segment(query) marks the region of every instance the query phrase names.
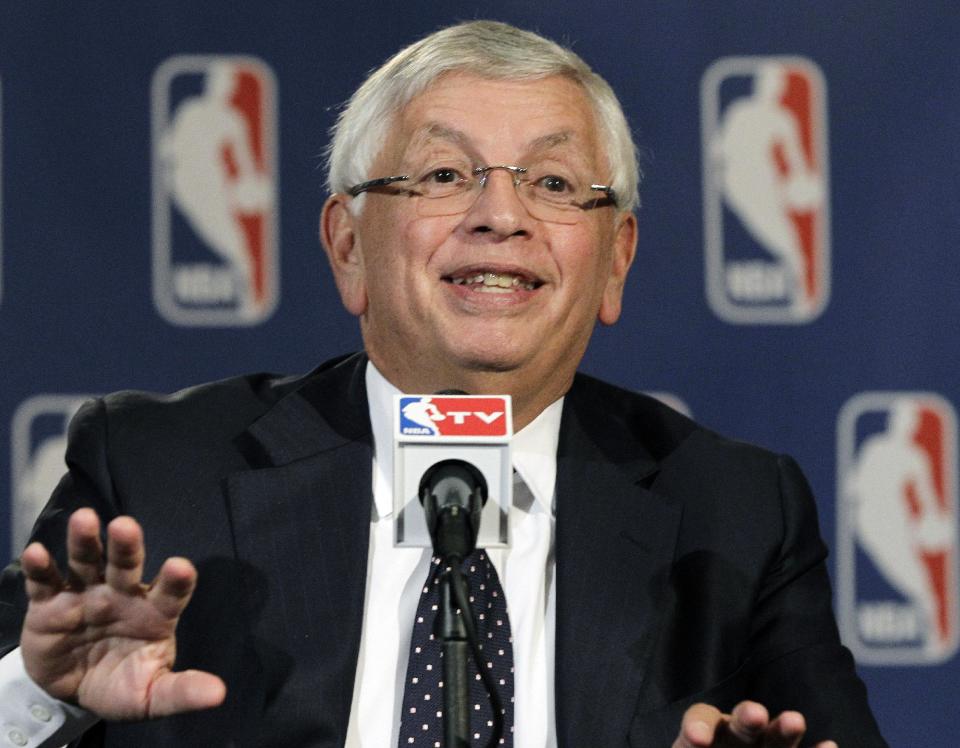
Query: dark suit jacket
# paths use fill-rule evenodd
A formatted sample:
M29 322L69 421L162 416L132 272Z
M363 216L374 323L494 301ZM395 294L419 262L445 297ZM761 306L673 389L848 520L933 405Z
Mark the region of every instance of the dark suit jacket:
M745 697L760 700L772 710L801 709L808 718L810 740L832 738L845 747L883 745L849 654L839 645L814 505L807 486L794 462L710 433L655 401L579 375L564 404L557 465L556 583L557 591L556 712L560 747L670 746L686 706L704 700L726 709ZM361 631L370 522L372 442L364 381L364 355L330 362L302 379L258 375L208 384L168 397L121 392L86 405L72 423L67 474L39 521L34 535L62 556L66 517L79 505L93 506L105 520L126 512L145 526L149 579L170 555L187 556L198 566L200 584L179 626L177 667L210 669L228 682L227 702L216 710L145 723L99 725L84 736L83 746L339 746L345 740ZM0 601L0 650L16 645L23 612L22 583L12 566L3 576Z

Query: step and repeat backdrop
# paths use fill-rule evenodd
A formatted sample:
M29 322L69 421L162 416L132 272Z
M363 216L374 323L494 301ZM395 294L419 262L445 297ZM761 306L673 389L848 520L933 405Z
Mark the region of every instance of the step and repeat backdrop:
M340 306L317 239L318 212L325 196L322 153L339 106L371 69L402 46L443 25L472 18L502 19L570 44L615 86L642 148L643 179L639 253L619 325L598 331L583 368L627 388L654 393L716 430L796 456L816 491L843 637L856 656L883 729L893 746L952 746L960 697L956 412L960 397L960 67L960 10L955 4L839 1L693 3L504 3L358 2L225 3L18 2L0 4L0 553L4 560L18 555L34 518L62 471L66 424L82 400L125 387L169 392L196 382L253 370L299 372L360 345L356 322Z

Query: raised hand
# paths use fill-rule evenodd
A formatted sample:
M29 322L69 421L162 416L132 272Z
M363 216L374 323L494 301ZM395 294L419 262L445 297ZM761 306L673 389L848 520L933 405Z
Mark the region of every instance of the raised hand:
M741 746L755 746L765 748L797 748L806 730L805 720L799 712L787 711L771 720L765 707L755 702L743 701L729 714L722 713L716 708L707 704L695 704L686 711L683 718L679 735L672 748L737 748ZM817 743L816 748L838 748L833 740Z
M216 675L196 670L172 672L176 651L175 628L196 586L197 571L186 558L167 558L152 585L142 585L144 545L141 527L131 517L118 517L108 525L106 560L99 537L99 520L93 509L79 509L70 517L67 536L68 568L65 579L47 549L38 542L27 547L21 558L29 604L19 644L27 674L53 697L82 706L104 719L127 720L150 718L218 706L225 699L226 685Z

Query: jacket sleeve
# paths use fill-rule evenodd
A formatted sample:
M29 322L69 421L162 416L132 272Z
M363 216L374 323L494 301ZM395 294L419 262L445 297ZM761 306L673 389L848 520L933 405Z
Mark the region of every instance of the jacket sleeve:
M773 715L789 708L801 711L807 720L808 728L804 746L832 738L841 746L886 746L867 702L865 687L856 674L853 659L849 651L841 645L831 605L832 595L825 562L827 551L819 533L815 504L809 486L795 462L786 456L778 461L783 522L782 539L778 555L768 569L761 585L751 625L750 655L752 676L747 697L762 701Z

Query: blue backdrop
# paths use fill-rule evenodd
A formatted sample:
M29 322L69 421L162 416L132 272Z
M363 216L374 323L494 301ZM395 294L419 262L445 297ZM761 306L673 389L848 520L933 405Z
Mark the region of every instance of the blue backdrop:
M960 254L960 80L957 73L960 16L955 3L831 2L615 3L466 2L449 11L430 1L248 4L172 0L162 3L5 1L0 14L0 556L12 557L54 474L61 472L63 425L83 396L125 388L167 391L248 370L301 371L360 344L356 323L340 306L317 239L318 212L325 195L321 155L337 110L369 70L399 48L446 23L473 18L498 18L567 42L615 86L644 152L639 258L628 284L624 316L616 327L597 331L583 368L628 388L662 393L714 429L794 455L806 470L818 499L844 637L857 656L881 725L893 746L952 746L958 687L956 428Z

